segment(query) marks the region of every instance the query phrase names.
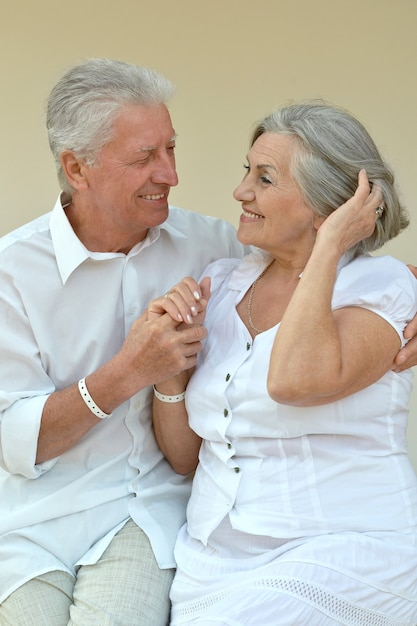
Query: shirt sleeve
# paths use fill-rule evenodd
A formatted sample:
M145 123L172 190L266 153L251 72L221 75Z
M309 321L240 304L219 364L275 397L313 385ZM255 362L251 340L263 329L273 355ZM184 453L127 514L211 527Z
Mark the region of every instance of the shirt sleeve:
M377 314L386 320L397 332L401 340L402 347L406 342L403 335L404 328L417 312L417 281L405 264L389 256L375 257L367 257L363 256L356 259L347 264L338 275L334 291L332 304L334 309L350 306L356 306L365 308Z
M11 277L4 268L0 273L0 342L0 408L0 467L9 473L22 475L28 478L36 478L56 464L56 459L37 465L36 460L38 437L43 408L48 396L54 389L51 381L44 370L38 348L22 301Z
M16 401L6 410L2 412L1 427L0 466L11 474L19 474L29 478L36 478L53 467L58 459L52 459L41 464L36 465L37 444L41 417L44 404L48 396L40 396L32 398L27 398Z

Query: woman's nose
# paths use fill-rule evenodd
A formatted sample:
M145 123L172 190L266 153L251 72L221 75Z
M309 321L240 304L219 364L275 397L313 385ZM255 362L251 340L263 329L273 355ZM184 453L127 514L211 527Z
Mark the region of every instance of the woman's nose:
M233 193L233 197L238 201L250 201L254 199L254 192L252 191L250 186L246 180L243 180L235 189Z

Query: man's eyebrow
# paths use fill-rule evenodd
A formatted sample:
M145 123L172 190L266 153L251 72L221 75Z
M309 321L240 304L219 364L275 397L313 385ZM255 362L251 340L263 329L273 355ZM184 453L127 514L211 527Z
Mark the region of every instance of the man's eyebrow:
M157 144L156 146L143 146L137 149L136 152L152 152L158 149L158 148ZM169 144L175 141L176 141L178 135L176 134L175 134L168 140L167 144Z

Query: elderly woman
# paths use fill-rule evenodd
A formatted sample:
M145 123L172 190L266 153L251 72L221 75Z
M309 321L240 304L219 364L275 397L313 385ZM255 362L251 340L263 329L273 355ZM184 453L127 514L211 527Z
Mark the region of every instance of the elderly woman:
M173 625L329 626L339 624L379 626L415 625L417 621L417 479L407 456L406 439L407 406L412 387L410 370L397 373L390 368L403 341L403 329L417 311L417 282L407 267L391 257L369 255L399 233L408 222L395 190L392 174L364 127L347 112L321 103L288 106L269 115L254 130L244 178L233 195L242 205L238 239L258 249L242 261L226 259L211 264L199 284L189 277L149 307L149 316L166 313L175 319L201 323L208 298L205 323L209 333L183 402L188 373L158 384L154 406L155 431L161 447L178 472L191 471L201 442L186 523L176 543L177 572L171 592Z

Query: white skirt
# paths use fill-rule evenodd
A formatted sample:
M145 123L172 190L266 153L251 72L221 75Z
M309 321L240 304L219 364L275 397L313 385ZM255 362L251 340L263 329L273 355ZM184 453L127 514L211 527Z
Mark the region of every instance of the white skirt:
M366 533L344 533L291 540L263 553L241 558L222 558L210 547L206 548L189 536L184 525L179 534L175 550L177 569L171 591L172 611L171 626L190 624L197 626L321 626L347 625L352 626L417 626L417 534L405 535L393 532Z

